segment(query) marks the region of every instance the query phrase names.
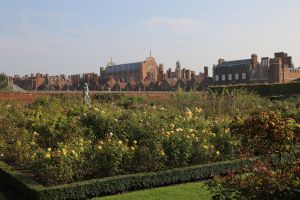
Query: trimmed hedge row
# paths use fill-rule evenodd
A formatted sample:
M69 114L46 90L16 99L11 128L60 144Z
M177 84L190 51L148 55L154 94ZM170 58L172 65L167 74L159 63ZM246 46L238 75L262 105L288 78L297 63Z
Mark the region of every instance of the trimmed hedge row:
M282 95L286 96L295 95L299 95L300 93L300 82L289 82L291 83L277 84L267 84L247 85L240 85L220 86L211 86L209 87L211 90L220 94L221 93L226 89L229 91L240 89L245 89L249 91L254 92L260 95L265 96L277 96Z
M140 189L150 188L200 180L210 178L214 175L225 173L228 170L235 170L242 166L251 164L251 162L247 160L235 160L233 161L228 161L202 165L193 166L162 171L157 172L143 173L124 175L104 178L57 186L45 187L28 178L20 172L17 171L8 165L0 161L0 181L10 186L22 195L26 199L40 199L44 200L53 199L81 199L112 194L125 192L128 191Z
M16 170L12 167L1 161L0 162L0 181L3 185L8 186L12 188L18 192L20 194L21 194L24 199L36 199L39 190L44 188L44 187L33 180L29 178L19 171Z

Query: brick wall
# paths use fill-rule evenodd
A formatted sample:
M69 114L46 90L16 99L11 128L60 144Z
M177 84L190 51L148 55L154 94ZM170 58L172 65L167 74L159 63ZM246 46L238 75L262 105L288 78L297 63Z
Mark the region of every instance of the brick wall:
M286 84L287 83L300 78L300 69L296 69L284 68L283 71L283 77L284 75L283 80Z

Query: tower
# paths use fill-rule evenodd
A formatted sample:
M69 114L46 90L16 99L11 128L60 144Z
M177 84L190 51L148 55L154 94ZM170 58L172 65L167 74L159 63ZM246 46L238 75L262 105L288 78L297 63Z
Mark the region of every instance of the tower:
M176 63L176 65L175 74L177 79L180 79L181 77L181 64L178 60Z

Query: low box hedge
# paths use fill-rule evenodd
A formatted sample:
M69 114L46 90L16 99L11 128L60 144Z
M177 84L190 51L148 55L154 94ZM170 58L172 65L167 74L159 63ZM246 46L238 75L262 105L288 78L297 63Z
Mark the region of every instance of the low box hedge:
M85 181L57 186L45 187L37 183L20 172L17 171L5 163L0 161L0 181L8 185L18 192L25 199L40 199L44 200L53 199L84 199L92 197L100 196L124 192L133 190L149 188L194 181L210 178L214 175L218 175L224 173L228 170L235 170L242 166L250 164L251 162L247 160L235 160L233 161L228 161L209 164L199 165L156 172L143 173L123 175Z

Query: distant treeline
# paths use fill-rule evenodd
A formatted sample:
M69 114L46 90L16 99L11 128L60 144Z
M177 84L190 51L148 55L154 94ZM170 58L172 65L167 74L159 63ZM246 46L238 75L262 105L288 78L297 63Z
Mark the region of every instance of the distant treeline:
M209 89L210 90L217 93L223 93L226 91L230 92L236 90L248 90L246 91L257 93L258 95L265 96L283 96L300 95L300 82L289 82L291 83L277 84L266 84L246 85L240 85L220 86L210 86Z

